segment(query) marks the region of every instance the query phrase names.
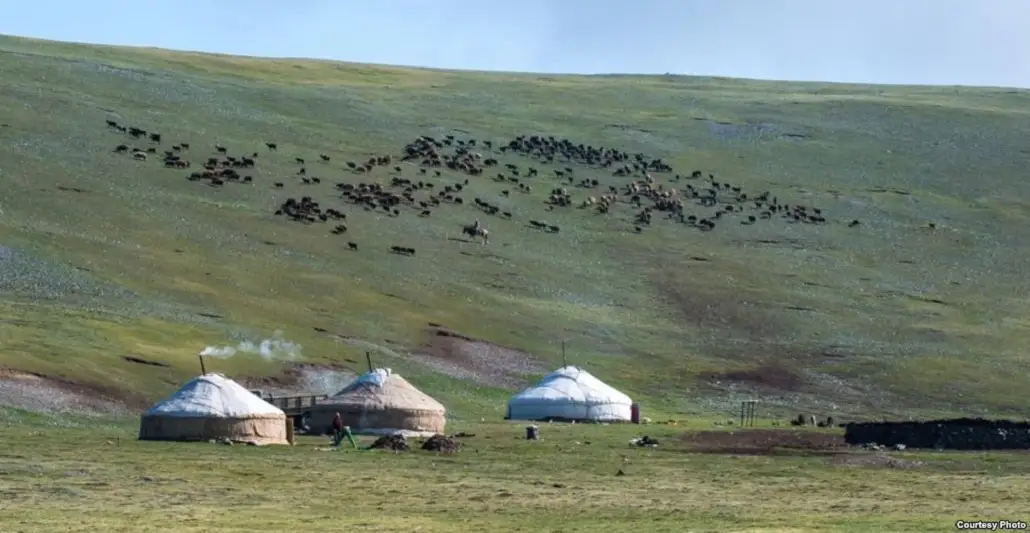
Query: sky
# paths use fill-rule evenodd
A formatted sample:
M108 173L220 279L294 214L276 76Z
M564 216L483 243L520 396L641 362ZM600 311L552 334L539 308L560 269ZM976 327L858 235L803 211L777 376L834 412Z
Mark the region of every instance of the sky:
M666 73L771 79L872 83L1030 87L1030 0L419 0L0 0L0 33L66 41L143 46L269 57L302 57L373 63L461 69L556 73Z

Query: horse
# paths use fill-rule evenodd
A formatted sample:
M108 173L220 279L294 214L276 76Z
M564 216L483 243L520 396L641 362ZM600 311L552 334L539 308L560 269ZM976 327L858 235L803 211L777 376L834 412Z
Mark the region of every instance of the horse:
M488 242L488 237L489 233L488 230L477 223L472 225L464 226L463 229L463 233L473 238L482 237L484 245Z

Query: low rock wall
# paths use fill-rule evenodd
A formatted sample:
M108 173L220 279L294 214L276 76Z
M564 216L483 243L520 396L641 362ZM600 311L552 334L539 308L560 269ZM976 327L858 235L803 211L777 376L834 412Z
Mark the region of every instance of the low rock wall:
M845 424L845 440L850 445L877 444L884 446L895 446L899 444L909 448L919 448L965 450L977 450L1030 449L1030 422L1018 422L1006 420L966 419L952 419L917 422L866 422Z

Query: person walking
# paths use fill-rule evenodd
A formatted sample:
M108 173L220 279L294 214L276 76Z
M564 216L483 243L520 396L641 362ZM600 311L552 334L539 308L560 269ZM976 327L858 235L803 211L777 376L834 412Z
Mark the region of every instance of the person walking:
M338 447L342 442L345 437L356 450L358 448L357 444L351 431L349 426L344 425L342 417L338 411L334 416L332 424L333 432L333 446Z
M338 446L343 438L343 432L344 426L341 414L338 412L336 412L333 419L332 423L333 433L333 445Z

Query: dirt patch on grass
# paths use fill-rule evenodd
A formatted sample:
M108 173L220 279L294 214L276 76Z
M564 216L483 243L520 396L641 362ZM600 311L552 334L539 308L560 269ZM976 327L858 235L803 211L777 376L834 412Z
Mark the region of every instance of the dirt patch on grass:
M663 269L651 275L650 282L657 297L668 310L668 317L682 325L689 342L711 357L723 360L727 368L698 375L701 382L721 390L741 390L797 394L817 394L824 384L814 379L809 369L829 358L824 346L799 342L799 328L808 328L796 316L780 311L786 302L776 302L774 296L753 287L760 286L762 282L751 278L734 265L718 267L725 273L713 274L707 266L687 268L679 270ZM723 275L730 275L737 280L731 288L720 287L725 281L718 278Z
M412 358L446 375L483 384L512 389L519 388L525 384L525 375L542 372L542 367L535 362L529 354L515 349L508 348L470 337L440 326L430 326L427 330L426 339L422 346L412 354Z
M733 340L753 346L761 346L781 337L788 336L792 329L786 321L758 305L764 297L747 289L746 274L742 272L734 274L741 279L732 291L719 289L719 279L711 279L715 274L709 271L710 266L682 269L664 269L652 274L650 281L656 296L667 305L674 317L693 330L692 335L699 338L706 336L717 344L724 344L728 334ZM716 267L728 274L729 264Z
M768 363L755 368L720 372L705 372L698 377L716 387L729 385L736 386L742 386L754 389L796 392L802 391L806 384L806 378L799 372L782 364Z
M137 394L128 394L113 388L101 387L35 373L29 373L7 368L0 368L0 407L16 408L45 413L76 413L97 415L108 414L125 414L141 410L148 406L148 402Z
M849 449L842 435L814 431L786 429L750 429L731 431L704 431L685 434L682 438L686 451L698 453L711 453L745 455L809 455L841 453Z
M155 361L144 358L140 356L130 354L122 356L122 359L127 362L149 366L151 366L167 368L171 366L167 363L160 361Z
M331 364L289 363L280 374L270 376L242 377L238 381L246 387L278 395L329 394L334 394L343 388L356 378L356 373L347 368Z

